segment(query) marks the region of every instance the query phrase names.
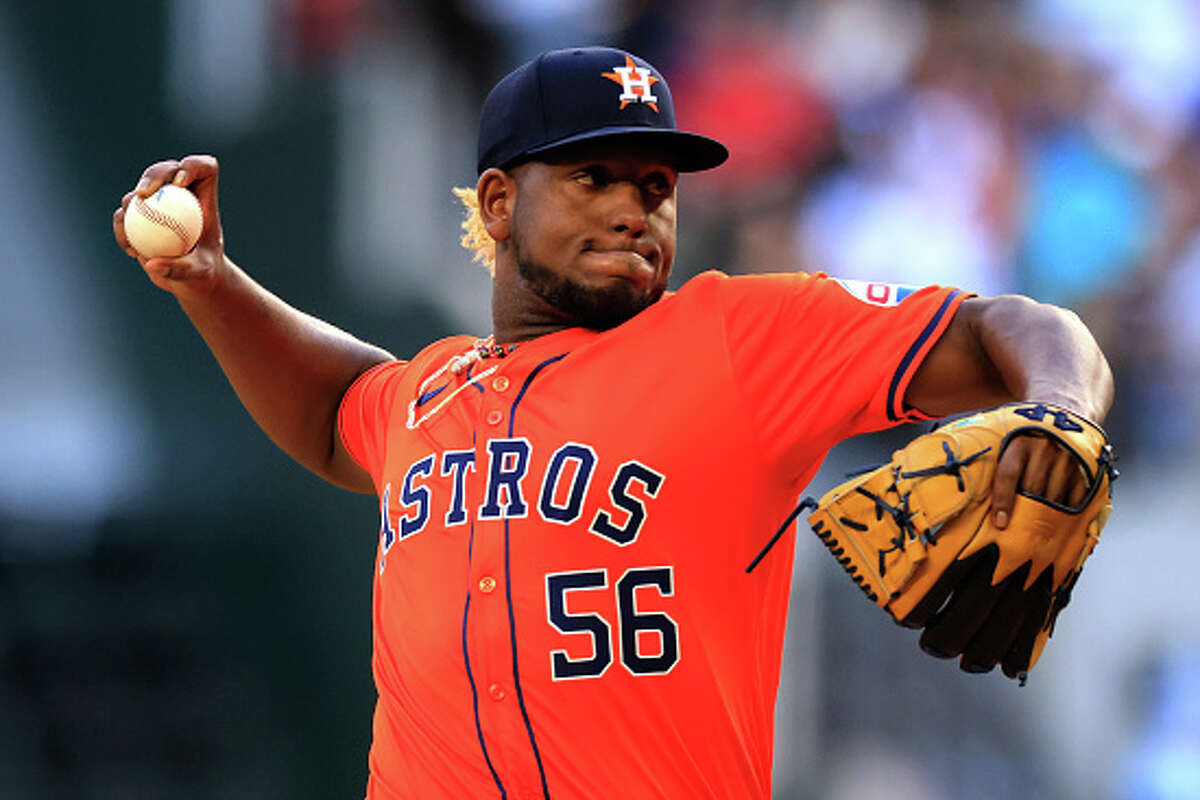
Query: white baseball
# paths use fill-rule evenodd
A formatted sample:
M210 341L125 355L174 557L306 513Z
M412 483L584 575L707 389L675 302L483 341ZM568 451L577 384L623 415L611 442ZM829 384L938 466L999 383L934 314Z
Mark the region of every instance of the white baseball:
M144 258L181 256L190 251L199 239L203 225L203 214L199 201L193 193L186 189L173 184L165 184L149 197L135 196L129 205L124 217L124 230L130 245Z

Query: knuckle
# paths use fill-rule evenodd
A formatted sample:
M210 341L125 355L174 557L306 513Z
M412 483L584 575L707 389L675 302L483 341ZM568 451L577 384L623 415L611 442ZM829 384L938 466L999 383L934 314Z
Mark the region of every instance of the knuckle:
M182 159L180 163L182 167L192 170L198 167L202 167L206 170L215 172L217 167L217 160L214 156L207 154L190 154Z
M177 168L178 162L171 160L162 160L152 164L145 169L142 177L153 178L167 171Z

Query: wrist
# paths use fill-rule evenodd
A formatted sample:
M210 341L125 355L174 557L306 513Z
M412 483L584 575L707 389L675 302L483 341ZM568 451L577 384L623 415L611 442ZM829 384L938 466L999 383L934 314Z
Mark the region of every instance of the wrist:
M214 257L200 256L201 260L182 277L173 281L172 290L180 300L202 300L210 298L227 285L239 268L222 252Z
M1034 402L1065 409L1094 423L1101 424L1105 416L1104 411L1100 404L1083 397L1079 394L1066 393L1060 389L1056 390L1034 391L1027 392L1022 402Z

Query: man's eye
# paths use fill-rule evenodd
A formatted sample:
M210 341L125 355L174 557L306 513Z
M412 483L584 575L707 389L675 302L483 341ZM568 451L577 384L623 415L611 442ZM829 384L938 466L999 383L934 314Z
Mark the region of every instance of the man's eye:
M663 176L652 176L644 182L645 190L656 195L665 195L670 193L671 188L667 179Z
M608 175L607 171L602 168L596 167L582 169L575 173L574 178L577 181L585 185L599 187L605 186L609 181Z

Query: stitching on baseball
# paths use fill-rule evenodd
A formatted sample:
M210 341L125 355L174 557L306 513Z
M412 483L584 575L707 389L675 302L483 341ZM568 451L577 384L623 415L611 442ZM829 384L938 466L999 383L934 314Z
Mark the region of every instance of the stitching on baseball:
M182 244L187 245L188 241L187 233L182 224L177 219L162 212L158 209L148 204L145 199L139 196L135 198L138 212L151 221L167 228L178 236Z

